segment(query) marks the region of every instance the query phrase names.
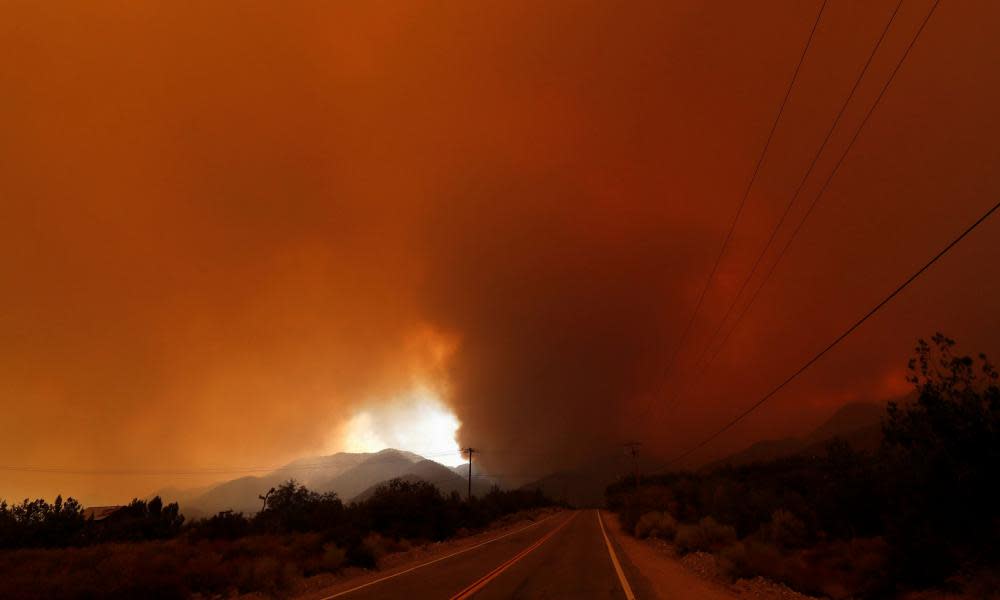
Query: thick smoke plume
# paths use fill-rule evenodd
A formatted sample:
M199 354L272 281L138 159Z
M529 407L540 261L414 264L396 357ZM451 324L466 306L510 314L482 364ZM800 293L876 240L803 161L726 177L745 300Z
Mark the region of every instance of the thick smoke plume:
M810 3L771 10L753 3L643 2L612 8L606 2L402 3L7 3L0 11L0 194L4 205L0 252L0 450L5 464L98 471L91 474L1 472L0 496L74 494L94 502L117 501L167 483L186 485L218 479L205 467L259 467L338 448L337 432L356 412L425 387L441 394L462 423L459 443L481 448L484 466L516 481L617 450L621 441L644 440L644 452L666 457L686 447L753 401L872 304L990 203L1000 189L996 72L998 4L985 1L942 5L819 207L740 329L704 377L696 378L695 362L778 216L892 8L891 2L830 6L719 273L669 378L663 378L743 191L816 10ZM916 337L941 328L971 350L996 350L997 226L991 223L829 358L699 458L703 461L759 438L801 434L848 400L883 400L906 393L900 370ZM923 14L924 7L908 3L832 145L841 148ZM99 471L137 470L129 478Z

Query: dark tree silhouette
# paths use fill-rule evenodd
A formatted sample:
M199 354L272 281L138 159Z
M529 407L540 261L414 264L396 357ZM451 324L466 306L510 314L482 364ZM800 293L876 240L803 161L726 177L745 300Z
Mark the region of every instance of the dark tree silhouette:
M886 519L887 533L894 542L896 565L904 579L922 583L938 581L962 564L997 561L996 541L1000 536L997 508L1000 504L1000 390L997 371L983 353L976 358L955 354L953 340L939 333L928 342L920 339L909 365L909 380L916 386L917 398L909 404L890 403L883 426L883 445L887 506Z
M64 502L61 496L57 496L53 503L49 504L42 499L30 501L26 499L19 504L8 506L6 502L0 502L0 547L56 547L80 544L84 542L83 531L85 524L82 507L75 499L69 498Z
M668 513L684 527L700 523L706 516L734 527L742 541L726 557L742 575L764 574L783 579L803 591L825 594L819 573L832 573L838 585L851 578L851 593L859 597L887 597L908 589L947 585L959 574L967 581L985 578L1000 565L1000 483L1000 378L985 354L974 357L958 354L953 340L939 333L917 343L908 378L916 390L905 401L889 404L882 422L882 442L876 451L861 451L842 440L833 439L822 454L806 453L746 465L647 477L639 492L631 480L620 481L607 489L608 506L620 513L622 523L632 531L644 514Z
M290 480L267 493L266 508L257 515L256 520L257 525L266 530L276 532L309 531L322 531L338 525L342 520L344 505L334 492L322 494L314 492L299 484L294 480Z

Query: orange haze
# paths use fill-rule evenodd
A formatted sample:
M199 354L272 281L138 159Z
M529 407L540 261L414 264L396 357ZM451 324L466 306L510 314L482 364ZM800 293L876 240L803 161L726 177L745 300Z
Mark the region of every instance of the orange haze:
M5 2L0 13L0 465L143 471L262 466L329 449L329 437L365 403L392 397L419 381L441 388L462 423L459 442L480 447L486 468L524 479L636 438L664 457L683 449L738 412L843 329L997 199L1000 188L1000 4L989 0L942 3L838 175L760 300L712 370L672 407L642 412L651 395L659 407L677 386L657 386L725 234L818 7L818 2L464 2L252 2ZM945 330L970 351L998 351L1000 221L987 224L835 352L694 461L706 460L760 438L798 434L849 400L884 400L905 393L901 374L915 337ZM896 2L830 3L737 232L677 367L687 373L761 246ZM203 483L212 476L0 472L0 497L72 494L94 502L118 501L168 483ZM806 195L813 194L931 3L907 1Z

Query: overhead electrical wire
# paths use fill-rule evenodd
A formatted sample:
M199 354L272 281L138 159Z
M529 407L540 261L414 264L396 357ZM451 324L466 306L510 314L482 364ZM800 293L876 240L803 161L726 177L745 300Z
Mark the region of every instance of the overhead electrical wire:
M316 463L290 464L274 467L210 467L193 469L137 469L123 468L81 469L70 467L22 466L0 465L0 471L80 475L145 476L174 476L221 475L263 473L326 469L331 467L331 463L317 462ZM391 462L397 459L388 457L380 458L376 457L362 461L357 465L377 464ZM413 453L424 459L440 458L450 456L455 456L455 452L424 454Z
M328 462L311 462L299 464L290 463L282 466L260 467L223 467L146 469L118 468L85 469L61 466L30 466L0 465L0 471L34 473L106 476L169 476L228 475L262 473L281 473L291 471L322 470L333 466ZM529 452L493 450L485 451L476 449L476 456L487 455L550 456L553 452ZM427 460L455 456L456 452L422 453L406 450L398 450L402 452L408 452ZM359 462L356 466L379 464L398 461L398 457L378 457L376 452L373 457ZM456 466L465 466L465 462ZM449 469L448 465L441 465Z
M828 0L824 0L819 10L764 145L708 277L679 342L663 374L664 380L668 377L698 315L743 212L750 192L757 178L827 4ZM727 424L688 450L670 460L668 465L679 461L707 445L758 408L852 333L982 223L1000 207L998 202L974 223L878 304L822 350L777 386ZM828 177L753 295L706 366L714 360L769 279L836 174L851 149L937 7L940 0L936 0L912 39ZM328 464L312 463L274 467L228 468L209 468L193 470L74 469L63 467L24 467L0 465L0 471L76 474L87 475L213 475L329 468ZM854 93L901 4L900 0L877 44L821 146L793 198L794 202ZM421 456L425 458L452 456L453 452ZM745 281L733 304L727 312L727 316L746 285ZM762 255L769 248L774 236L773 231ZM775 230L782 224L789 210L790 204ZM759 262L759 257L746 281L750 279ZM370 464L379 460L369 460L361 464Z
M789 199L779 219L772 229L764 246L756 258L750 270L742 282L702 352L695 362L696 366L701 364L706 355L712 347L736 305L760 266L764 257L776 239L778 233L801 194L847 109L854 98L874 59L898 14L904 1L899 0L876 41L848 94L845 98L793 194Z
M742 195L735 214L730 224L722 244L692 312L678 342L673 351L662 376L664 382L668 379L676 363L678 356L688 337L709 289L714 280L721 262L725 254L744 209L751 190L758 176L779 123L787 105L793 89L826 7L829 0L823 0L784 94L750 178ZM651 406L650 402L645 411L647 414Z
M846 338L893 299L991 216L1000 206L1000 202L997 202L962 232L878 303L821 350L770 391L719 429L695 445L668 461L667 464L673 464L689 456L710 443L749 415L814 364Z
M702 366L701 373L712 364L755 302L761 291L765 287L783 258L841 167L846 157L854 145L868 121L880 103L889 87L941 1L936 0L933 4L881 89L879 93L829 174L790 236L775 258L761 282L748 302L741 310L732 326L713 352L706 363Z

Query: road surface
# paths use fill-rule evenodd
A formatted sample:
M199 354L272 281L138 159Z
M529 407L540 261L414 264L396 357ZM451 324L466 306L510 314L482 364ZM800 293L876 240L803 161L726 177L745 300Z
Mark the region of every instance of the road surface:
M531 525L494 537L463 550L391 572L366 583L353 585L347 582L314 597L318 600L364 600L403 598L408 600L437 599L565 598L626 600L649 597L648 585L622 553L611 531L605 531L597 510L563 512Z

